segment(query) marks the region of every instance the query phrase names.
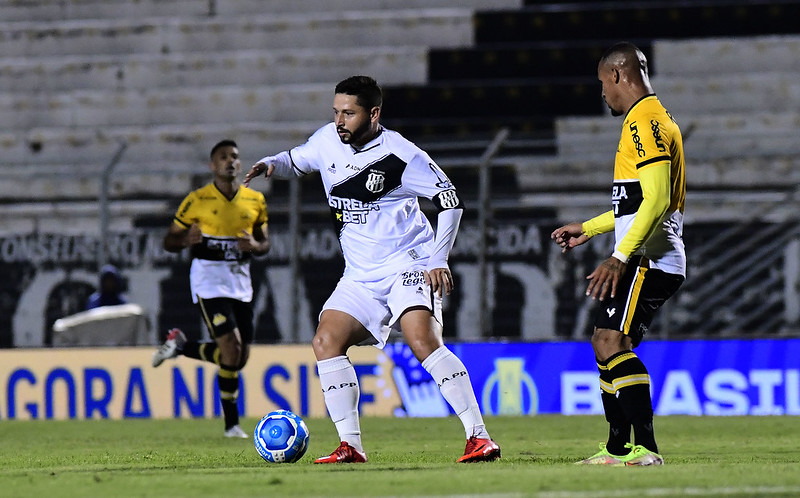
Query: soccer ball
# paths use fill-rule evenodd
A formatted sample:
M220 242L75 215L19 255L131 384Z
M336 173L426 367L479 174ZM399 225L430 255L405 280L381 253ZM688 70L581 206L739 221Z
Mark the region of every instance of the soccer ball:
M305 454L309 439L309 431L304 421L293 412L285 410L276 410L263 417L256 426L253 437L256 450L264 460L270 463L292 463L297 461Z

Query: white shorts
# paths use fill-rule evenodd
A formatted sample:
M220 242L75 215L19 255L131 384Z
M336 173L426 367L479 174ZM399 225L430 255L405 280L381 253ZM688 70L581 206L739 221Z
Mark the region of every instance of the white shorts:
M361 282L342 277L335 289L323 306L322 311L330 309L345 312L360 322L374 336L375 342L368 342L382 350L392 330L400 331L399 318L404 311L412 307L423 306L430 310L437 321L442 324L442 297L432 292L430 285L425 282L423 269L417 267L374 282Z

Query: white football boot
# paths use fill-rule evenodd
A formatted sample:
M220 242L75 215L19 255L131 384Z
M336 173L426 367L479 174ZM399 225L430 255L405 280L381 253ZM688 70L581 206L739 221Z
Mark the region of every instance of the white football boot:
M243 430L239 425L235 425L230 428L224 431L224 436L227 438L249 438L250 436L246 433Z
M186 338L183 332L177 328L172 328L169 332L166 340L152 356L152 366L157 367L163 363L167 359L176 357L180 348L187 342Z

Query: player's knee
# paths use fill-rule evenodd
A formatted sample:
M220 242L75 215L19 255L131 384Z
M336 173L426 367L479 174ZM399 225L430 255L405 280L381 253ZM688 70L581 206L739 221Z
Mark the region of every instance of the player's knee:
M625 348L625 337L621 332L608 329L595 329L591 339L591 344L596 355L599 360L604 361L609 357Z
M441 345L438 341L428 338L420 338L408 339L407 337L407 344L418 361L422 362Z
M337 335L332 333L323 327L317 328L317 330L312 340L312 347L318 360L343 355L346 353L347 346L341 343L341 341L337 339Z
M220 344L220 359L222 363L233 366L243 364L242 345L235 341L232 341Z

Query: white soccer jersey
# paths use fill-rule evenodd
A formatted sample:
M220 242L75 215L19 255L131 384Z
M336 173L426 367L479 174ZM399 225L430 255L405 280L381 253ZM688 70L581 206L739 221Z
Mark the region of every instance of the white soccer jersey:
M359 150L341 142L333 122L315 131L306 143L289 151L293 168L298 176L319 170L339 237L346 265L344 276L357 281L374 281L414 266L430 268L446 267L446 254L434 250L434 230L419 208L418 197L430 198L440 211L463 207L453 185L445 174L425 152L396 132L382 128L378 136Z

